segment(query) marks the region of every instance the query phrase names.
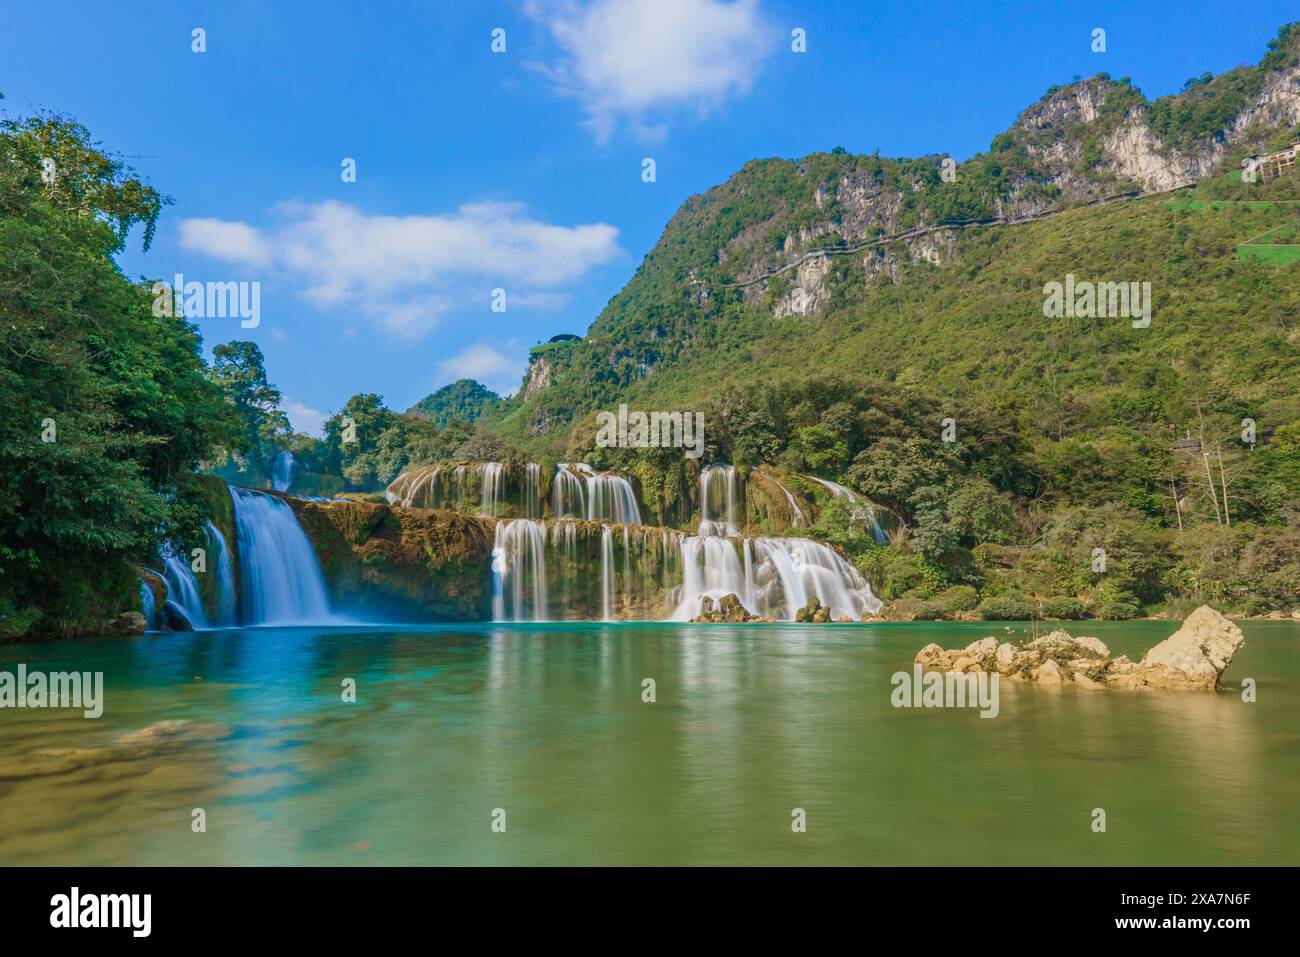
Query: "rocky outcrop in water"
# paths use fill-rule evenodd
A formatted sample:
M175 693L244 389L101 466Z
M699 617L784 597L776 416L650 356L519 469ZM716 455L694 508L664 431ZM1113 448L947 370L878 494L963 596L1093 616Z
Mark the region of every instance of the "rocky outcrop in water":
M1140 662L1135 663L1126 656L1111 658L1109 648L1096 637L1075 637L1060 629L1018 646L989 636L960 649L946 650L931 642L915 656L916 663L933 670L963 672L995 672L1010 679L1036 682L1042 685L1074 685L1086 688L1213 690L1219 688L1219 679L1244 641L1241 629L1207 604L1193 612L1176 633L1148 650Z
M700 614L690 621L697 623L732 623L755 622L770 622L774 620L769 617L750 614L745 608L736 594L732 593L723 596L715 602L707 595L702 597Z

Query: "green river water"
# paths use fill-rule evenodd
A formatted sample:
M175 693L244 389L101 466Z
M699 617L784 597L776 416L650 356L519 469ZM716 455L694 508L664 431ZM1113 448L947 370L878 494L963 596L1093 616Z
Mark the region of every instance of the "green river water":
M1004 631L1004 625L939 623L826 626L770 625L581 624L249 629L0 647L0 669L103 671L105 707L97 721L59 710L0 709L0 864L481 864L886 864L1296 864L1300 857L1300 622L1243 622L1247 641L1224 678L1232 690L1247 676L1257 680L1257 702L1243 703L1240 693L1088 691L1001 683L999 716L982 720L974 710L893 708L890 679L928 641L951 647ZM1169 621L1072 624L1134 658L1178 627ZM343 679L356 679L357 703L342 701ZM655 679L657 701L642 702L642 680ZM193 809L206 812L206 832L191 830ZM806 812L806 832L790 828L795 807ZM1106 832L1092 831L1094 808L1106 811ZM505 832L492 830L494 808L505 811Z

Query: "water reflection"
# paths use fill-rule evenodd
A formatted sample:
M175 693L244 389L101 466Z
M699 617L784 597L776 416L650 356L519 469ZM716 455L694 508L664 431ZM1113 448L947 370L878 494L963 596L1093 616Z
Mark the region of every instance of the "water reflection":
M1299 627L1286 623L1247 623L1248 643L1228 677L1248 673L1260 679L1260 702L1246 705L1237 694L1087 692L1003 683L1000 717L981 720L974 711L896 710L889 705L889 676L930 639L949 646L977 638L987 625L850 626L493 625L432 628L251 629L2 649L4 662L105 671L105 715L92 722L54 711L0 711L0 815L23 826L0 828L0 863L953 863L1282 863L1296 860L1300 840L1291 809L1300 783ZM1118 651L1135 654L1166 635L1167 624L1129 623L1089 627ZM808 812L808 833L791 834L790 813L796 806ZM498 806L509 815L506 835L490 832L490 814ZM189 830L193 807L208 811L208 833ZM1107 809L1107 834L1090 831L1092 808ZM357 681L355 705L340 698L345 677ZM656 702L641 701L645 677L656 682Z

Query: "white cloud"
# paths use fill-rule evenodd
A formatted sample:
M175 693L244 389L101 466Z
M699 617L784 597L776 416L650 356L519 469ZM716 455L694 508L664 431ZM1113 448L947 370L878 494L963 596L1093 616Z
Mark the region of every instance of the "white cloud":
M557 63L538 66L563 92L580 100L588 113L588 122L599 141L607 141L621 118L636 132L653 138L662 134L664 128L647 122L646 115L663 109L686 108L703 115L728 97L747 93L761 62L773 46L776 35L759 14L757 0L595 0L581 5L573 0L528 0L525 11L548 29L565 54Z
M303 282L305 298L322 307L351 309L402 338L414 339L428 332L443 314L458 306L489 306L491 288L506 287L508 306L555 302L557 288L620 256L617 228L604 223L562 226L530 218L519 203L483 202L463 205L452 215L372 216L339 201L281 203L273 209L280 222L263 231L244 223L209 219L185 220L181 226L181 244L185 248L231 262L248 263L255 251L262 264L278 266Z
M282 403L282 410L286 413L295 432L303 433L314 436L322 436L326 416L323 412L296 401L287 400Z
M271 261L271 249L255 228L244 223L224 221L213 218L190 218L180 222L180 241L183 248L202 253L213 258L248 266L265 266Z
M524 371L527 365L526 359L511 356L483 343L476 343L455 356L438 363L436 371L440 384L444 385L462 378L474 379L500 395L510 395L520 387ZM508 348L515 345L514 339L506 344Z

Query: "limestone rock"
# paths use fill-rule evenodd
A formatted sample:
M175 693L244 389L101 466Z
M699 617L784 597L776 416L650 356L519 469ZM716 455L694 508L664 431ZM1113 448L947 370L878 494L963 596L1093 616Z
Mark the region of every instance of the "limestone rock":
M1219 679L1244 640L1240 629L1209 606L1203 606L1190 615L1174 635L1150 649L1139 664L1122 655L1111 660L1107 646L1096 637L1075 637L1059 629L1018 647L988 636L961 649L945 650L933 642L920 650L914 661L933 670L964 672L995 668L999 674L1018 681L1031 681L1046 685L1068 685L1091 690L1105 687L1131 690L1153 688L1214 690L1219 687Z
M1148 673L1148 683L1171 687L1217 688L1220 677L1244 641L1244 636L1238 627L1208 605L1203 605L1194 611L1176 633L1147 651L1139 666Z
M998 642L994 637L990 636L974 642L967 646L965 650L966 654L980 661L991 655L995 655L998 647Z
M1044 685L1053 684L1061 684L1063 680L1062 671L1054 660L1050 659L1031 671L1031 678Z

